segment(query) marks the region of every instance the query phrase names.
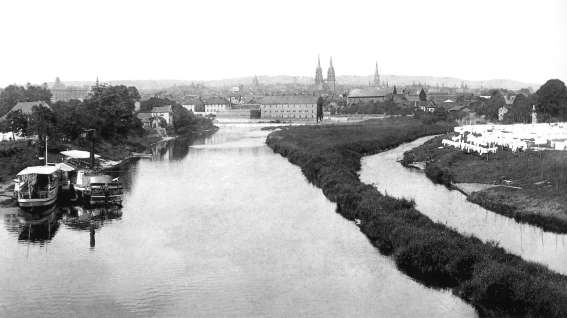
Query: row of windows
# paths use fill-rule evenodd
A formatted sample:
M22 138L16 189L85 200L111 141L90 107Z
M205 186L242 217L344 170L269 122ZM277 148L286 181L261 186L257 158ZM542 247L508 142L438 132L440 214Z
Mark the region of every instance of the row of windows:
M279 108L289 107L287 108L294 107L294 108L301 107L316 107L316 105L312 104L298 104L296 105L261 105L261 107L266 108L276 108L281 107Z
M264 118L278 117L283 118L315 118L315 116L311 115L297 115L290 116L292 115L287 116L281 115L270 115L268 116L261 116Z
M296 112L296 110L275 110L272 112ZM297 112L304 112L309 113L309 112L309 110L297 110ZM313 113L314 113L314 110L311 110L310 112ZM271 109L270 111L266 111L272 113Z

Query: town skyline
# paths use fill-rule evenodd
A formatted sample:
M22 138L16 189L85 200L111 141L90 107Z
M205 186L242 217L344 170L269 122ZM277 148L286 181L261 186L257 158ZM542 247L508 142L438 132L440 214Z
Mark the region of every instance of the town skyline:
M509 79L521 82L542 84L551 79L567 80L567 2L555 0L542 1L455 2L449 1L382 1L378 3L354 2L345 8L318 1L305 3L292 1L275 5L253 1L231 2L219 1L195 5L165 0L158 6L143 2L132 6L125 2L100 1L96 6L62 0L46 3L38 1L7 3L5 8L10 14L0 22L0 28L18 30L4 33L4 41L10 49L3 51L4 60L0 80L1 87L16 83L42 83L57 76L65 80L89 80L98 76L109 80L130 79L171 79L204 81L260 75L314 76L318 54L325 70L331 55L338 76L370 76L377 60L381 74L416 76L452 77L473 81Z

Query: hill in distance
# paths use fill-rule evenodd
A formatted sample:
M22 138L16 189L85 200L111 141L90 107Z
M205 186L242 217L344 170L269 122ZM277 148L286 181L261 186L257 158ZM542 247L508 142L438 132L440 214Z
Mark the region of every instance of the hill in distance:
M458 87L462 84L466 85L470 88L502 88L514 90L531 87L535 92L542 84L529 83L525 83L507 79L498 79L479 81L473 81L460 79L451 77L417 76L393 75L384 74L380 76L381 81L388 83L390 87L417 84L433 86ZM253 83L254 76L205 81L197 80L122 80L102 81L114 85L136 86L139 90L162 89L177 86L182 86L194 84L203 84L209 87L217 87L236 86L240 84L247 86ZM275 76L257 75L260 85L287 84L296 83L309 85L314 82L314 77L308 76L299 76L279 75ZM360 86L366 86L373 82L373 75L364 76L348 75L336 76L337 85ZM94 85L94 81L63 81L64 85L71 86ZM53 86L53 82L48 82L49 87Z

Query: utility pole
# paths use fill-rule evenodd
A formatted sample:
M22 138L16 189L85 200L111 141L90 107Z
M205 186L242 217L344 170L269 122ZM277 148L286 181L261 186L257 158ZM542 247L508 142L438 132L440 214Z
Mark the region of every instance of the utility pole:
M95 146L94 137L96 133L96 129L84 129L85 134L87 135L91 145L90 154L90 168L93 169L94 169L94 153L95 149L94 144Z

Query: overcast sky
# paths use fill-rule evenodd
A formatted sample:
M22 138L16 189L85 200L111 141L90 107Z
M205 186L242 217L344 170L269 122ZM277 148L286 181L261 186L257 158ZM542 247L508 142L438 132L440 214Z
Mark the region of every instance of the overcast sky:
M352 1L213 1L209 0L195 1L57 1L14 1L1 4L0 85L49 82L60 76L62 81L93 80L98 76L103 81L135 79L209 80L257 75L281 75L314 76L318 53L325 75L331 54L337 75L372 75L377 59L381 74L443 76L472 80L507 79L542 84L549 79L558 78L567 83L567 0L503 1Z

